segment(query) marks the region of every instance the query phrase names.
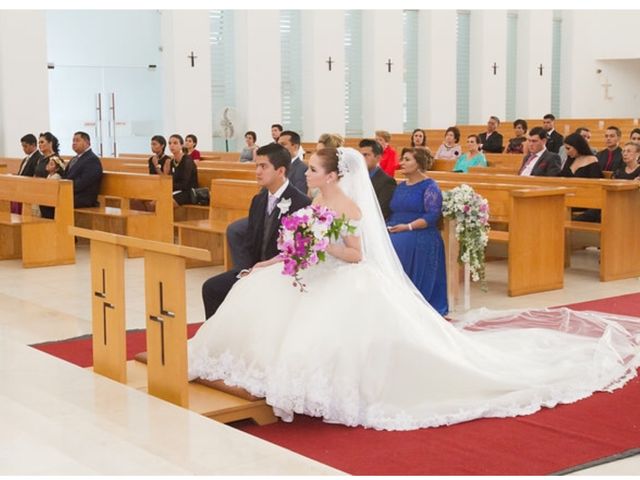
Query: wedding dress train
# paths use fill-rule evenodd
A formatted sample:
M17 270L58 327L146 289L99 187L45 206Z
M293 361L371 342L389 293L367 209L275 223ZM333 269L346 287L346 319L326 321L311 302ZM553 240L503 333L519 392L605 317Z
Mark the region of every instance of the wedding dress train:
M482 417L504 417L534 413L537 409L573 402L599 391L617 388L635 375L640 362L640 322L635 318L563 309L475 314L464 322L452 325L428 305L407 279L382 236L376 230L382 217L367 190L371 186L358 153L344 149L351 164L344 188L359 204L364 216L359 227L366 259L353 265L331 257L325 262L302 272L308 291L301 293L283 273L281 263L259 269L237 282L222 305L189 342L189 377L222 380L264 398L284 421L291 421L295 412L321 417L328 422L390 430L403 430L447 425Z

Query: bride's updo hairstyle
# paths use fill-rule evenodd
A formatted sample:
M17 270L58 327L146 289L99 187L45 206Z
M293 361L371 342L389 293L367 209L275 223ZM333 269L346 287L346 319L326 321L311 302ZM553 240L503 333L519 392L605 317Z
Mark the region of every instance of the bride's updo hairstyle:
M343 177L339 170L338 165L339 158L338 155L338 150L335 148L324 148L319 150L315 153L320 159L323 167L326 173L336 172L338 178Z

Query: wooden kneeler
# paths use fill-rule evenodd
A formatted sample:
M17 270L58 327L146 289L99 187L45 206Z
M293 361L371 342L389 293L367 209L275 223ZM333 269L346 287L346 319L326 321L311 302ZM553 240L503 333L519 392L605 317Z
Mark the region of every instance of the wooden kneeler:
M187 371L187 341L185 287L185 258L210 261L210 252L205 250L76 227L69 227L70 234L89 239L91 246L93 352L95 372L170 402L223 422L252 418L260 425L275 422L276 418L264 400L253 397L241 389L231 389L222 382L189 383ZM126 248L138 248L144 251L147 347L144 363L126 360L126 342L124 261Z

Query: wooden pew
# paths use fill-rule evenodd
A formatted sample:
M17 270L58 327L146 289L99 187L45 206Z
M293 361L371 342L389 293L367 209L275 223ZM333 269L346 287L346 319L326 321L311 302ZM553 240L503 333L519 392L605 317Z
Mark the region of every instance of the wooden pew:
M8 168L6 163L0 163L0 174L7 174L8 172Z
M74 239L68 232L68 227L73 225L73 185L71 181L24 177L9 175L0 175L0 259L22 258L23 267L37 267L75 263L75 252ZM55 207L54 220L31 216L31 204ZM23 202L23 215L10 214L10 201Z
M640 216L633 214L640 210L640 184L623 180L591 179L555 177L536 177L498 174L476 173L461 174L433 171L428 174L437 181L445 180L454 181L496 183L508 183L525 187L536 186L561 186L576 189L575 195L565 196L565 230L569 232L574 231L591 232L599 236L600 244L600 281L607 281L640 276ZM583 222L571 220L570 208L601 209L601 223ZM568 265L570 259L568 252L564 261Z
M447 191L465 183L472 187L476 192L488 200L491 221L505 224L509 230L490 230L488 240L507 244L508 254L508 296L515 296L562 288L564 275L564 197L573 190L561 187L525 187L509 184L451 181L439 180L438 184L442 190Z
M196 266L224 264L225 270L231 269L232 264L226 238L226 227L234 221L247 216L252 198L259 192L261 187L254 181L224 179L214 179L210 183L211 199L208 218L199 220L190 220L174 223L178 230L178 243L183 245L203 248L211 252L212 262L207 264L200 261L188 261L187 266L192 267Z
M134 237L173 243L173 215L172 178L167 176L129 173L108 171L103 173L99 197L100 207L80 208L75 210L75 217L76 225L80 227L127 235ZM150 200L155 202L155 212L132 210L130 206L130 199ZM120 208L108 207L106 202L115 198L120 200ZM129 256L139 256L142 251L129 249Z
M1 173L17 174L19 170L20 163L22 162L22 158L6 157L0 157L0 164L4 164L7 170Z

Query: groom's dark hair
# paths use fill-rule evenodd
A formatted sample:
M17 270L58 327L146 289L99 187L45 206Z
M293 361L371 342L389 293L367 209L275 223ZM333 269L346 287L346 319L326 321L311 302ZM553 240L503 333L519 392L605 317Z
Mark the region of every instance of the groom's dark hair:
M276 170L281 167L285 167L285 174L288 174L289 169L291 162L291 156L288 150L280 144L275 143L271 143L256 149L256 156L264 156L268 157L269 161L274 167Z

